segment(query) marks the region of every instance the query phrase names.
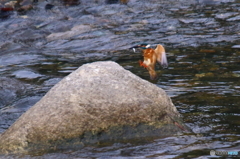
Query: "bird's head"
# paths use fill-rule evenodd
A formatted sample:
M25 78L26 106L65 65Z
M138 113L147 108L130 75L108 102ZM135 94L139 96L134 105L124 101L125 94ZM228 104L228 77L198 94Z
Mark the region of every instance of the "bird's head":
M136 45L128 49L133 49L134 53L136 49L137 48L146 49L150 47L150 44L143 43L143 44Z

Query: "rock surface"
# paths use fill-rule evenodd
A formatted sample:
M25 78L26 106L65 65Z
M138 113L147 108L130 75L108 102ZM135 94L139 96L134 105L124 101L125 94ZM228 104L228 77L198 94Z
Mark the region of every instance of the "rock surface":
M91 27L86 25L77 25L79 26L74 26L71 30L71 31L62 32L58 33L53 33L47 36L47 40L50 41L56 40L59 39L66 39L70 38L79 34L81 34L85 32L93 31Z
M0 153L21 152L21 153L40 150L47 150L85 144L86 143L95 143L102 139L106 140L125 139L148 137L148 134L153 134L159 136L166 136L174 134L181 131L180 127L174 125L179 118L179 114L171 100L162 89L138 77L120 66L114 62L106 61L108 62L97 62L84 65L66 77L58 83L37 103L33 106L25 113L7 130L0 136ZM93 138L97 140L90 140Z

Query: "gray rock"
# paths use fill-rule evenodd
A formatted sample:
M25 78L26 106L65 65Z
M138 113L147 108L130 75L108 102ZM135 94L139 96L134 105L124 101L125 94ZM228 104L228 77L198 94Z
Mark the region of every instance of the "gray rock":
M210 18L201 18L195 19L197 18L192 18L186 19L180 18L179 21L186 24L195 23L207 23L211 21L214 21L214 19Z
M227 19L227 21L236 21L240 20L240 15L238 15L238 16Z
M117 63L108 61L109 62L97 62L89 64L85 64L67 76L58 83L37 103L33 106L25 113L7 130L0 136L0 153L16 152L27 153L42 150L50 150L58 148L74 147L79 145L95 143L101 141L106 141L127 140L135 138L140 138L152 136L167 136L175 134L184 130L184 126L180 125L178 120L180 115L164 90L151 83L140 78L118 65Z
M42 77L43 75L33 72L29 70L20 70L13 72L12 76L13 74L16 78L20 78L21 80L21 78L30 79L34 79Z
M47 36L47 40L50 41L57 40L68 39L72 37L86 32L93 31L93 30L90 26L86 25L76 25L78 26L74 26L70 31L55 33L53 33Z
M237 12L232 12L228 13L224 13L216 14L215 18L217 19L221 19L224 20L228 18L238 14Z

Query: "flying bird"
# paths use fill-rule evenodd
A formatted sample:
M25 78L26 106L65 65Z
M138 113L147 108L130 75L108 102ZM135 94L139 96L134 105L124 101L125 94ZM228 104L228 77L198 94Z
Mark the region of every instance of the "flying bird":
M143 50L143 56L144 60L143 61L139 60L140 67L141 66L145 68L149 71L150 77L153 81L154 80L158 77L157 76L155 69L156 62L158 62L163 68L167 68L168 66L168 64L165 49L162 45L158 44L156 48L157 49L153 49L149 47L151 46L147 44L140 44L142 45L138 45L131 48L129 49L133 49L135 53L135 49L138 48L142 48Z

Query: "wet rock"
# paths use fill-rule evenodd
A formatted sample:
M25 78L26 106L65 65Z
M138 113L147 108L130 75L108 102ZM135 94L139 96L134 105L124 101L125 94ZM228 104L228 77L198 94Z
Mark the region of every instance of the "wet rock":
M17 3L15 4L15 8L18 12L22 14L23 12L25 15L26 11L33 9L33 5L31 4L34 3L30 0L17 0Z
M17 99L24 94L25 90L25 86L19 81L15 79L3 77L1 77L0 80L0 108L1 108L7 105L12 103Z
M5 55L0 57L0 65L1 67L5 66L3 67L14 65L19 65L28 63L28 64L33 62L37 60L37 59L40 60L37 58L41 58L41 57L33 53L26 54L22 53L28 51L23 49L20 50L16 48L12 48L14 49L9 51L4 52L7 54ZM12 52L16 54L11 54L8 52Z
M204 53L216 53L216 50L212 49L200 49L199 52Z
M1 1L4 7L9 8L15 8L15 6L17 2L18 1L11 1L5 2L7 1L3 2L5 1L3 0Z
M107 5L108 4L111 4L118 3L118 0L106 0Z
M107 10L109 9L104 6L99 6L95 7L87 8L85 11L86 13L91 14L97 16L95 15L100 15L101 13L101 12L105 11L109 11Z
M78 25L76 26L75 26L69 31L57 33L53 33L49 35L46 37L48 41L58 40L67 39L72 38L70 37L76 36L85 32L88 32L92 30L92 27L91 27L87 25Z
M9 17L13 14L14 9L10 7L5 7L1 8L0 6L0 19L5 19Z
M82 15L79 19L79 21L83 22L83 24L90 24L94 23L94 22L97 18L92 15Z
M26 28L19 30L18 29L17 33L14 34L13 37L15 40L17 44L20 40L20 42L24 42L26 44L31 43L31 44L37 41L37 40L44 39L46 34L46 33L39 31L35 31L31 29L24 29Z
M33 71L25 70L18 70L20 71L16 71L11 75L13 75L17 78L18 78L22 79L20 78L29 79L34 79L42 77L44 75L41 75L37 73L31 72Z
M210 72L208 73L195 74L195 77L199 78L208 77L214 77L214 74Z
M90 49L85 47L90 43L94 43L93 48L103 47L106 50L116 50L120 49L114 45L107 45L103 46L102 41L106 41L106 37L111 39L111 43L117 44L121 43L120 48L127 48L128 43L134 43L147 40L153 42L160 38L171 39L173 35L210 35L219 35L223 34L230 35L237 35L239 28L239 24L223 24L217 20L221 19L224 20L237 21L238 12L230 7L219 10L211 7L198 6L198 10L194 8L195 0L187 1L158 1L151 0L151 1L138 2L134 0L129 1L128 6L116 4L106 5L106 0L81 0L81 5L72 7L62 7L62 1L47 0L48 2L42 0L35 4L35 9L29 12L24 20L17 18L7 27L0 27L1 35L6 35L6 37L0 37L0 41L5 41L5 39L10 39L14 42L29 46L37 46L39 48L47 47L49 52L54 48L54 50L62 50L62 46L60 40L66 40L67 48L71 51L85 51ZM174 46L198 46L198 44L205 44L204 40L192 37ZM108 31L109 35L103 35L94 37L91 33L99 29L102 33ZM91 27L84 32L84 28L79 28L79 30L69 30L74 26L78 26L83 25ZM47 3L49 3L55 6L52 11L46 12L44 8ZM81 42L79 47L86 48L81 50L75 49L78 42ZM88 39L84 41L74 41L80 39ZM199 1L200 4L205 4L205 1ZM232 41L230 36L227 40ZM114 33L116 37L112 38ZM53 44L54 47L48 47ZM221 32L217 31L221 28ZM164 41L159 42L164 43Z
M109 4L113 4L118 3L127 4L129 0L106 0L106 3Z
M240 19L240 15L238 15L238 16L227 19L227 21L239 21Z
M44 86L52 86L56 84L60 81L62 80L59 78L53 78L51 79L50 79L44 82Z
M122 4L126 4L130 1L128 0L120 0L120 3Z
M64 5L69 6L78 5L80 3L79 0L62 0Z
M180 18L182 19L179 19L179 21L185 23L185 24L194 23L206 23L213 20L214 19L208 18L201 18L195 19L197 18L184 19Z
M182 19L182 18L178 20L181 22L187 24L192 23L196 21L195 19Z
M33 6L31 5L25 5L21 7L17 10L17 11L21 13L21 14L25 14L26 12L27 11L33 9Z
M240 45L236 45L232 46L232 48L236 48L240 49Z
M65 32L71 30L72 26L72 24L70 23L66 23L63 21L54 21L56 22L45 23L45 22L40 24L35 27L38 28L44 28L45 31L50 33L54 33Z
M225 20L233 16L239 14L237 12L233 12L231 13L224 13L216 14L215 17L217 19Z
M55 6L51 4L46 4L45 7L46 12L48 10L50 10Z
M49 150L59 148L65 148L85 144L95 143L101 141L106 141L127 140L135 138L142 138L152 136L168 136L183 131L184 127L176 121L180 115L165 92L158 87L140 78L128 71L124 69L117 64L109 61L110 62L97 62L84 65L66 77L57 84L37 103L24 114L6 131L0 137L0 149L1 153L14 152L22 152L44 150Z

